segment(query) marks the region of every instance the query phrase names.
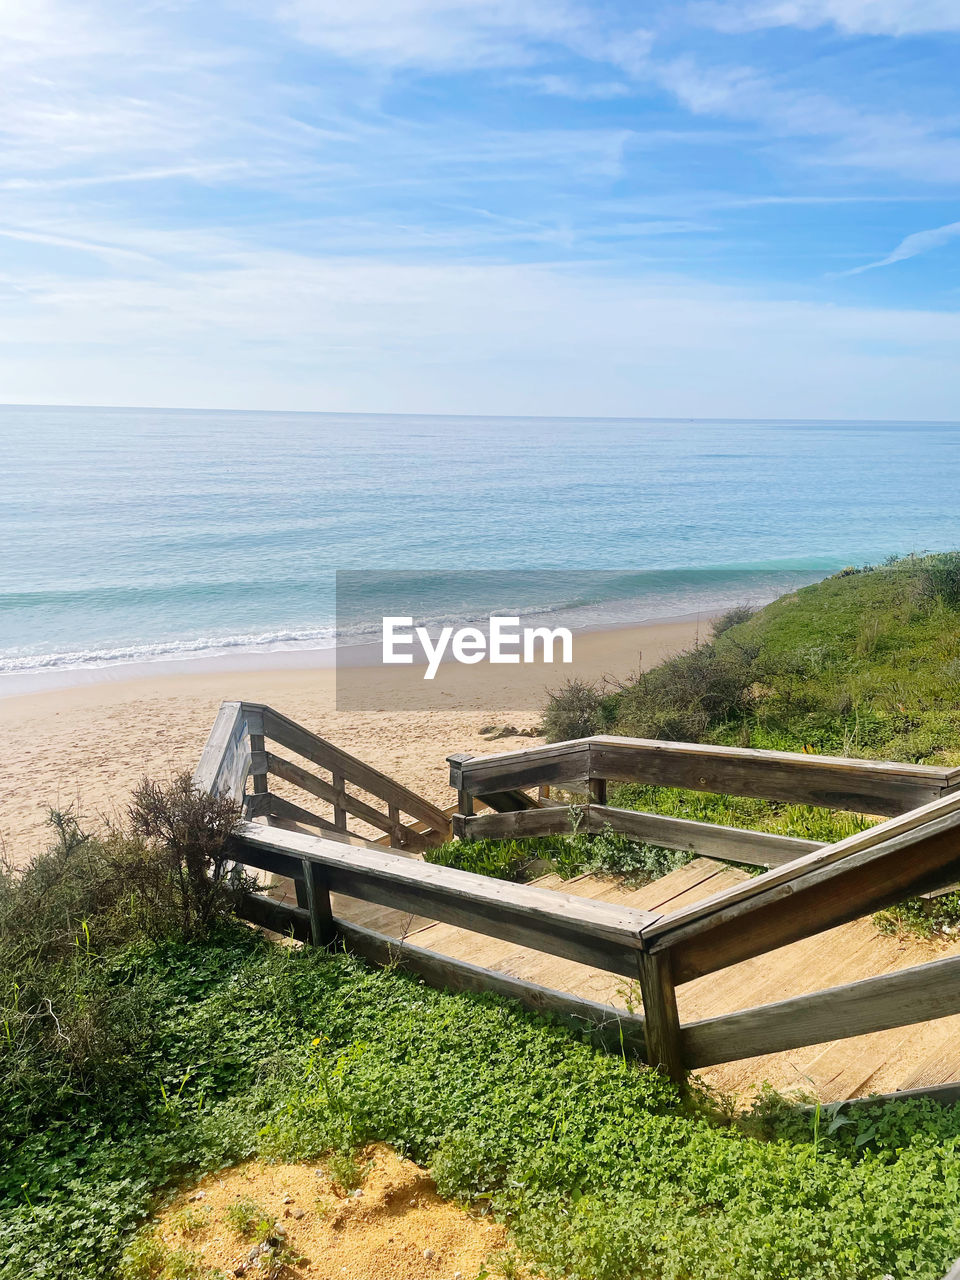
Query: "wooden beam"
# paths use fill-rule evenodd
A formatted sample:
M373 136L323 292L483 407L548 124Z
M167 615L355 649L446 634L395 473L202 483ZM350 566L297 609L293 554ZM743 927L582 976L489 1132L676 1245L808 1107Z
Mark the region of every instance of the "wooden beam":
M314 859L324 867L330 888L338 893L431 918L633 978L637 975L636 956L640 946L640 929L655 918L651 913L563 893L504 881L422 862L372 847L359 850L329 839L245 823L230 845L233 859L259 866L265 854Z
M638 971L643 1001L644 1021L648 1062L677 1082L682 1082L686 1076L675 988L671 974L669 954L653 955L638 953Z
M949 784L948 770L935 767L730 747L599 736L589 739L589 774L616 780L760 798L894 816L939 797Z
M773 867L783 865L825 847L822 842L665 816L657 814L595 805L586 806L587 829L596 835L608 825L616 832L653 844L747 865Z
M952 806L954 810L885 839L866 840L881 828L855 836L736 886L698 904L661 917L643 930L645 947L653 952L672 949L675 981L681 983L855 919L956 879L960 871L960 814L956 797L940 801L938 806Z
M685 1025L681 1033L684 1060L690 1068L706 1066L928 1021L960 1012L960 957L951 957L809 994Z
M194 786L216 795L229 794L239 802L242 798L249 762L249 745L246 739L247 732L244 704L237 702L222 702L193 776Z
M608 828L641 841L751 866L780 866L824 847L822 843L796 838L592 804L575 807L581 818L580 829L596 835ZM454 834L465 839L493 838L532 838L545 835L569 835L576 828L571 805L551 805L537 809L500 813L487 813L464 819L460 816L454 819Z
M268 707L262 707L266 736L323 768L338 772L343 778L384 801L395 804L404 812L438 830L450 830L442 810L382 773Z
M301 861L306 892L306 905L310 916L311 940L315 946L325 946L334 940L336 933L333 923L329 885L323 869L317 862L307 859Z
M468 758L451 757L451 785L470 794L483 797L553 783L568 783L585 791L589 775L589 739L583 739L493 755Z

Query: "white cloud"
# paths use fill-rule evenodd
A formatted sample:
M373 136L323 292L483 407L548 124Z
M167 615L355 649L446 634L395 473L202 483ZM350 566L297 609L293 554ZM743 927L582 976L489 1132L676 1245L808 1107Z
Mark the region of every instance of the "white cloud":
M694 6L694 12L720 30L739 31L788 26L811 29L829 24L849 34L901 36L960 31L960 6L956 0L746 0L717 0Z
M0 277L0 375L7 399L245 407L427 412L902 417L945 417L960 413L960 373L953 356L960 338L960 315L939 312L826 306L752 296L744 290L657 276L632 279L579 266L408 264L383 258L333 258L247 250L238 245L215 269L167 269L148 278L30 278L26 286Z
M559 0L320 0L281 0L275 10L277 17L293 26L299 38L340 57L391 67L413 66L438 70L527 65L533 58L530 42L568 42L587 26L586 21L574 6Z
M939 248L960 237L960 222L954 222L940 227L926 230L908 235L901 241L891 253L879 260L856 267L841 274L852 275L898 263Z

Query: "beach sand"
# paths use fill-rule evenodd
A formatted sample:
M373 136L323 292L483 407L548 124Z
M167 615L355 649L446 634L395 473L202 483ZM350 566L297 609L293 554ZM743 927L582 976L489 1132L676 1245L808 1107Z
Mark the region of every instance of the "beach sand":
M623 678L692 645L709 627L703 620L672 620L578 635L573 665L538 669L538 697L521 687L516 667L444 667L437 679L439 697L448 699L442 709L415 709L423 678L415 667L370 672L371 683L389 677L383 703L390 711L344 711L335 708L335 672L329 668L197 669L197 664L182 662L182 672L105 680L0 699L0 749L4 763L0 784L0 839L5 856L21 864L47 844L46 814L51 807L73 808L90 830L107 818L121 818L132 786L144 775L162 780L195 766L221 700L238 699L267 703L445 808L454 801L445 757L453 753L487 754L535 744L538 738L510 737L491 742L479 730L492 724L511 724L520 730L536 726L542 689L556 686L570 676Z

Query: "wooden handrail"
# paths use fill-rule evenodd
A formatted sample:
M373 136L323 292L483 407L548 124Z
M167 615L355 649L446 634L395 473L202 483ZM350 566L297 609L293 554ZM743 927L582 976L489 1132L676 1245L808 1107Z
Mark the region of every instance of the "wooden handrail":
M314 826L322 830L347 832L349 816L387 833L397 847L427 848L451 837L451 818L438 806L268 706L246 702L224 702L220 709L194 775L195 785L218 794L229 794L242 804L248 817L265 817ZM333 814L328 818L271 791L269 777L277 777L331 806ZM331 774L328 782L300 765L266 749L267 740L297 754ZM351 784L387 806L385 812L347 790ZM246 794L247 779L253 780L253 794ZM404 813L414 822L403 822Z
M300 887L298 908L247 894L240 909L255 921L323 944L338 938L377 963L400 963L434 984L462 990L491 990L608 1031L678 1079L691 1068L919 1022L960 1011L960 956L683 1026L677 1010L675 986L954 880L960 873L960 771L683 744L595 738L479 759L451 757L451 776L460 791L459 834L474 836L617 829L654 843L770 866L771 870L672 913L653 913L425 863L344 831L346 813L399 840L441 839L448 829L448 814L262 704L234 703L222 705L196 773L197 785L243 797L249 811L330 828L317 836L244 822L231 845L236 862L293 878ZM643 1019L391 939L334 916L331 892L420 915L637 980L643 996ZM648 780L712 790L738 776L739 794L785 792L802 803L883 802L896 816L830 845L609 807L601 781L639 771ZM474 801L492 795L501 807L522 787L577 779L592 798L588 804L473 814ZM334 808L332 821L269 792L265 781L273 774ZM330 771L330 783L265 748L267 738ZM350 782L388 805L386 814L345 790ZM927 801L900 813L907 795ZM400 811L416 818L416 827L398 825ZM244 795L251 776L255 793ZM784 781L795 770L796 786Z
M474 796L532 786L563 784L586 791L589 780L629 781L887 815L896 815L943 795L960 784L956 769L722 746L600 736L480 757L450 756L451 784L461 793Z

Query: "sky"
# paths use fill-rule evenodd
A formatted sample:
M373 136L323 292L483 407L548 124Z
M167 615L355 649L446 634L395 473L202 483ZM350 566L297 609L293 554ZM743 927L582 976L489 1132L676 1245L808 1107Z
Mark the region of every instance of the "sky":
M960 3L956 0L67 0L0 0L0 402L422 413L821 418L960 419Z

